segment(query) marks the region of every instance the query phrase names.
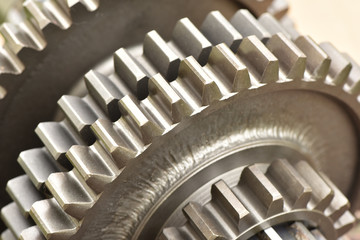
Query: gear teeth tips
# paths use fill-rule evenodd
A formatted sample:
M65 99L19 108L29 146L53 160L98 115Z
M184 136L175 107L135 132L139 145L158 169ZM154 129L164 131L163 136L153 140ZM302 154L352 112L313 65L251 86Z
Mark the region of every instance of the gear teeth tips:
M223 43L224 43L235 53L238 48L242 40L242 36L230 23L219 11L213 11L208 14L203 23L200 30L204 35L213 45L217 45Z
M310 208L319 210L320 211L324 211L330 204L333 199L334 195L334 192L326 183L315 171L306 161L300 161L294 165L295 168L301 176L309 184L312 189L312 195L311 199L309 203Z
M50 23L56 25L62 29L67 29L71 26L72 22L69 10L66 6L60 4L54 0L26 0L24 3L24 8L26 8L33 16L35 18L41 29Z
M216 224L212 222L213 220L210 215L208 215L203 211L201 206L196 203L195 203L190 202L183 210L185 214L189 220L191 224L202 239L211 240L216 240L225 239L225 237L221 231L221 230L216 228Z
M65 167L71 167L68 161L65 156L66 152L69 150L72 145L84 145L84 143L80 136L73 130L69 124L63 121L64 122L45 122L39 124L35 131L38 136L42 141L51 154L59 163Z
M328 77L330 79L326 79L327 82L336 86L343 86L348 78L349 75L352 68L352 65L350 61L343 56L343 54L338 51L332 44L328 42L325 42L320 44L320 46L326 53L330 58L331 60Z
M268 83L275 82L279 80L279 64L278 60L264 45L256 36L251 36L244 39L240 45L237 54L244 63L248 69L251 74L261 83Z
M266 44L266 46L274 55L279 61L280 68L284 74L287 79L300 80L304 79L304 74L306 67L306 57L298 47L292 42L285 37L282 33L279 33L274 35L270 38Z
M159 71L159 73L163 75L169 82L175 80L178 74L178 70L180 62L180 58L173 52L167 44L156 31L151 31L146 35L143 46L143 50L144 54Z
M274 35L278 33L283 33L286 38L291 39L291 37L287 31L285 29L274 16L269 13L263 13L258 19L259 23L272 35Z
M76 169L71 170L73 171L67 172L63 172L55 173L51 174L46 182L46 185L49 190L65 212L79 220L83 218L86 211L92 207L95 202L96 198L96 194L89 188Z
M108 120L102 119L97 120L92 126L92 129L98 138L105 146L114 158L118 165L119 166L124 166L127 160L129 160L137 156L139 152L143 150L144 144L140 137L126 121L123 117L114 123L113 123Z
M90 128L95 121L100 118L106 118L106 116L95 104L90 97L80 98L75 96L63 95L58 102L59 107L63 111L67 118L71 123L83 139L87 139L89 143L94 141L94 136Z
M188 18L184 18L179 20L176 25L173 32L173 39L170 44L170 47L172 47L179 52L182 57L185 58L189 56L193 56L201 65L205 65L208 59L211 49L212 45L204 36L194 25Z
M210 70L215 75L214 80L218 79L217 83L220 89L220 81L224 86L228 92L239 92L248 89L252 86L250 78L248 71L246 67L225 44L219 44L213 48L209 57L209 62L204 68L208 67L207 74ZM222 90L223 94L226 93Z
M6 225L11 231L13 235L17 238L19 238L21 234L22 231L29 227L33 225L32 221L29 219L24 218L20 210L15 202L12 202L1 209L1 215L2 219Z
M32 204L35 202L43 199L43 197L36 189L27 175L23 175L12 179L8 181L6 189L9 194L14 201L18 205L19 209L24 216L27 217L31 208Z
M237 11L230 21L231 23L244 38L254 35L259 39L265 43L270 37L270 35L257 20L249 11L245 9L240 9L242 10Z
M45 182L51 173L62 171L59 166L50 155L45 148L30 149L32 150L23 151L19 156L18 161L22 168L25 172L34 185L38 190L42 190Z
M112 121L117 120L121 115L118 106L118 101L123 97L125 93L118 88L109 78L95 71L91 70L85 76L85 80L86 86L90 94L98 104L109 116Z
M37 226L33 226L26 229L21 233L20 240L46 240L44 236L40 230Z
M160 107L164 105L165 110L170 117L173 123L177 123L186 117L190 116L193 111L190 107L172 88L167 82L160 74L156 74L156 75L152 77L149 81L149 86L148 86L150 94L150 98Z
M242 173L239 184L240 188L244 190L249 193L251 192L255 198L259 199L264 208L264 213L262 214L266 217L279 213L283 211L284 204L282 196L279 192L263 173L257 166L253 165L245 168Z
M8 42L7 43L14 53L18 53L21 49L25 47L34 49L39 51L44 49L46 45L46 41L41 31L36 27L29 21L25 21L17 24L11 23L5 23L1 25L0 30L1 34L5 37Z
M137 96L140 100L144 99L148 95L148 91L147 87L149 78L147 75L133 57L123 48L117 50L114 56L114 61L115 71L118 76L123 80L135 96Z
M284 197L285 202L289 205L291 209L296 209L305 208L310 200L312 193L312 189L303 178L302 178L288 161L284 159L276 160L271 163L265 175L272 180L272 182L281 193Z
M101 146L99 142L95 142L91 147L76 145L70 148L67 154L68 158L72 164L78 171L87 184L92 189L97 193L102 193L107 184L111 183L119 174L120 172L113 159L109 153Z
M299 36L295 41L295 43L300 50L306 55L307 59L307 70L309 71L310 77L314 79L315 80L324 81L329 71L331 60L327 54L316 44L314 40L307 36Z
M51 240L64 240L68 239L77 232L78 228L78 222L73 218L66 213L64 211L59 204L54 198L53 198L35 202L31 209L30 213L32 217L36 223L39 227L46 239Z

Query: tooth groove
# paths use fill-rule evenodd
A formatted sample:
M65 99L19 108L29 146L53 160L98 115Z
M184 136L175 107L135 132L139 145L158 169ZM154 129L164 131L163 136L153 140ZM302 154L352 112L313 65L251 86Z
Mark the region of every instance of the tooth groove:
M170 47L176 47L174 48L179 51L184 59L189 56L193 56L201 65L205 65L211 50L212 45L193 24L188 18L184 18L179 20L176 25L173 32L173 40L170 44Z
M53 240L63 240L68 239L75 234L78 229L78 224L73 218L66 214L55 199L51 198L34 203L31 209L30 213L32 217L36 223L39 227L46 239Z
M45 184L49 190L58 202L62 208L66 212L77 219L82 219L84 216L86 211L91 208L94 204L96 199L96 194L89 188L85 182L81 177L77 170L73 169L72 171L68 172L63 172L55 173L51 174Z
M33 224L31 220L29 219L24 218L24 216L22 215L20 210L15 202L12 202L1 209L1 215L2 219L7 227L11 230L12 234L17 238L19 238L21 234L22 231L29 227Z
M112 121L117 120L120 116L120 112L118 106L118 101L124 96L124 92L123 92L107 77L95 71L91 70L85 76L85 82L87 89L89 93L95 100L99 105L108 115Z
M211 11L207 16L202 25L200 29L204 35L213 45L217 45L223 43L224 43L235 53L238 48L242 39L241 34L235 29L219 11Z
M78 146L78 145L71 147L67 154L67 156L72 164L78 171L82 177L91 188L97 193L101 193L104 189L107 184L112 182L120 173L111 156L102 147L99 142L95 142L91 147L83 146ZM122 168L123 166L119 166Z
M310 77L314 78L315 80L324 81L329 71L331 60L328 56L310 37L306 36L299 36L295 41L295 43L300 50L306 55L307 59L307 70L309 71Z
M272 182L275 186L283 195L285 200L289 205L291 209L306 208L307 205L311 197L312 191L311 187L307 184L305 180L301 177L287 160L282 159L280 160L276 160L271 163L266 173L267 177L272 180Z
M80 137L64 122L44 122L39 124L35 131L46 147L54 158L65 167L69 167L69 163L65 156L65 154L72 145L84 145Z
M247 37L254 35L259 39L264 42L266 42L270 37L270 35L249 11L245 9L240 9L242 10L237 11L230 21L231 23L235 28L244 38Z
M21 152L19 156L18 161L22 168L25 172L34 185L38 190L42 190L44 184L50 174L56 172L60 172L61 170L57 163L54 160L47 151L46 149L42 148L36 148L38 149L33 149Z
M282 33L279 33L274 35L270 38L266 44L266 46L276 57L279 61L280 68L285 74L288 79L299 80L303 79L306 66L306 57L296 45L285 37Z
M66 29L71 26L72 22L68 8L60 5L57 1L53 0L44 0L46 1L38 0L28 0L24 2L23 6L31 13L38 23L41 29L50 23L56 25L62 29Z
M210 66L210 69L213 69L215 73L214 74L219 76L217 78L221 79L220 81L225 84L226 88L230 90L230 92L239 92L243 90L247 89L251 87L250 77L246 67L231 51L225 44L219 44L213 48L209 57L209 63L205 66Z
M343 86L348 78L349 75L352 68L352 65L350 61L343 56L343 54L338 51L332 44L328 42L320 43L320 47L324 50L331 60L328 77L331 78L330 83L335 85L336 86Z
M26 217L28 216L30 209L33 203L42 199L43 198L41 194L39 193L30 180L27 175L22 175L20 176L12 179L8 181L6 188L7 193L8 192L10 196L18 206L22 214Z
M319 210L320 211L324 211L330 204L334 196L334 192L326 183L315 171L306 161L300 161L294 165L295 168L301 176L309 185L312 189L313 194L309 203L310 208Z
M179 58L170 48L167 44L156 31L150 31L146 36L144 42L143 48L144 54L167 80L171 81L175 80L178 74L178 70L180 62Z
M247 67L249 72L257 78L259 82L264 83L276 82L279 78L279 64L277 59L262 43L259 39L254 36L251 36L244 39L241 43L238 51L238 55Z
M193 111L185 102L185 101L178 96L178 95L160 74L156 74L156 75L152 77L149 81L149 86L150 98L160 106L162 105L167 110L165 110L171 118L174 123L178 123L184 118L191 115Z

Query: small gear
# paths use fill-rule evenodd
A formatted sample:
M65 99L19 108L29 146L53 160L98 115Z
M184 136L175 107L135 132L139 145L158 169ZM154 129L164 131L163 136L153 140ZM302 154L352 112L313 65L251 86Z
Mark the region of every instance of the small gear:
M250 226L240 233L248 231L250 235L285 221L303 221L320 230L328 238L340 236L355 222L354 218L348 211L348 202L328 178L318 174L306 161L328 174L341 190L349 192L356 175L337 176L327 162L355 169L357 162L357 148L345 143L356 142L356 132L353 123L360 115L356 98L352 94L358 94L358 76L351 72L351 63L330 44L317 45L311 38L299 35L293 30L287 31L269 14L264 14L257 20L247 10L239 10L229 22L220 12L210 12L199 30L187 17L177 22L170 42L165 42L155 30L146 35L143 45L117 51L109 62L115 67L89 71L84 78L88 93L85 97L63 96L58 103L66 118L60 122L46 122L38 125L36 132L46 147L21 152L18 161L27 174L9 181L7 189L14 201L2 210L2 216L11 232L5 231L2 238L45 239L153 239L172 226L177 226L183 217L175 218L174 225L166 226L172 214L176 214L193 192L230 171L246 166L241 174L240 196L243 190L250 192L249 196L239 198L243 207L251 209L249 216L258 222L265 219L264 225L259 224L254 233ZM291 179L302 186L309 185L306 197L293 199L290 191L285 195L280 187L286 187L287 181L278 181L285 173L292 175ZM202 221L194 221L191 228L198 232L208 225L199 214L200 205L190 204L184 209L190 221L197 217ZM225 189L228 194L237 191L235 185L227 188L225 182L218 182L214 188L218 193ZM279 222L277 216L272 224L268 217L278 214L288 216L293 213L294 217ZM315 213L323 221L317 222L301 211ZM293 165L278 158L287 158L292 164L295 159L306 159ZM206 209L207 195L199 195ZM252 194L255 205L245 201ZM213 233L213 228L207 228L206 233ZM214 224L215 229L227 226Z

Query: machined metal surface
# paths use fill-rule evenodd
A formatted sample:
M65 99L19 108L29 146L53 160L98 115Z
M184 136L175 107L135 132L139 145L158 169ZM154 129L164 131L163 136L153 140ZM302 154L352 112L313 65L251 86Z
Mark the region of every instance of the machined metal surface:
M271 19L272 27L264 26L244 10L239 10L229 23L219 12L210 12L199 31L188 18L182 19L176 24L170 41L166 42L154 31L147 34L143 46L118 50L114 55L114 68L108 72L89 71L84 78L89 94L84 97L63 96L58 103L66 117L63 121L42 123L35 130L46 147L26 151L21 154L19 160L28 177L19 179L33 182L35 187L26 189L34 202L29 212L29 203L18 200L16 178L8 188L17 205L12 204L5 208L28 212L39 227L31 227L31 218L15 218L7 223L13 234L26 239L27 235L42 232L47 239L91 239L102 237L109 239L143 239L156 237L161 232L170 216L198 188L229 170L256 162L275 164L277 158L300 156L328 175L343 192L351 194L353 184L356 178L358 129L352 124L358 121L357 99L342 89L349 75L348 64L331 64L328 55L337 55L335 48L321 48L309 38L303 37L291 41L279 23L268 14L261 17ZM297 170L288 172L293 181L299 175L307 181L310 201L295 199L292 203L304 210L315 209L327 218L335 211L337 220L349 206L340 193L327 178L300 166ZM247 185L253 181L254 189L268 189L258 177L265 172L248 169ZM351 226L354 219L349 213L333 229ZM348 169L349 176L339 176L330 165L342 165ZM284 212L286 208L269 204L270 208L265 217ZM30 221L30 225L23 225L20 229L9 226L18 226L11 221ZM282 221L304 220L299 218L305 214L294 212L295 219L285 217ZM44 169L34 161L34 155L48 166ZM43 200L35 198L37 190L49 197ZM222 36L213 33L218 29L225 31ZM269 220L259 230L271 227ZM235 160L245 152L246 157L240 161ZM261 210L252 208L252 215ZM278 191L274 189L268 194L273 195ZM286 195L287 207L291 201ZM331 236L331 230L322 234ZM306 184L299 180L300 187ZM339 197L333 198L334 191Z

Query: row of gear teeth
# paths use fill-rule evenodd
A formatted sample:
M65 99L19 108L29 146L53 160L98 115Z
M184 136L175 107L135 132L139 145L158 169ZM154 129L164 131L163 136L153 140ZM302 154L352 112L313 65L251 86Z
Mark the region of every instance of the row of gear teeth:
M269 14L264 14L257 20L246 10L239 10L229 22L219 11L211 12L198 30L188 18L181 19L174 28L173 37L169 42L165 42L155 30L146 35L142 48L120 49L114 55L114 68L111 74L105 75L93 70L87 73L84 78L88 93L85 97L63 96L58 103L66 117L63 121L40 123L35 131L46 147L21 152L18 160L27 175L18 177L8 182L7 190L14 201L2 209L2 217L8 228L2 235L2 239L67 239L76 233L80 226L87 210L93 206L106 186L110 183L121 173L128 161L138 156L158 137L171 130L177 123L198 113L214 102L220 101L248 89L257 88L270 83L280 83L290 81L301 81L305 78L311 81L323 80L327 84L338 86L353 94L358 94L360 90L358 82L360 67L349 60L328 43L318 46L310 37L302 36L292 39L296 32L291 29L291 34ZM336 226L340 229L350 224L337 221ZM350 73L351 66L355 69Z
M190 202L185 205L183 212L187 220L183 226L164 228L160 239L167 240L230 239L248 239L262 229L261 225L269 219L274 219L278 216L282 216L293 211L308 210L320 211L324 216L329 217L334 224L335 231L327 230L324 239L336 239L344 234L352 227L354 219L348 211L349 203L345 196L340 192L328 178L321 173L317 173L306 161L291 163L284 159L274 160L271 164L256 164L245 167L241 172L239 182L231 188L223 179L216 182L209 190L212 200L204 204L196 202ZM323 219L319 218L319 225L323 224ZM295 221L301 219L291 219Z
M83 4L89 11L95 11L99 5L99 0L63 0L59 1L53 0L26 0L23 4L23 9L24 13L20 13L22 19L15 22L5 22L0 27L0 37L1 41L0 52L0 64L1 62L0 74L20 74L24 71L25 66L17 54L24 48L30 48L40 52L46 47L47 41L42 31L48 24L53 24L62 29L68 29L72 23L70 12L71 7L79 3ZM6 90L0 84L0 99L4 98L6 94Z

